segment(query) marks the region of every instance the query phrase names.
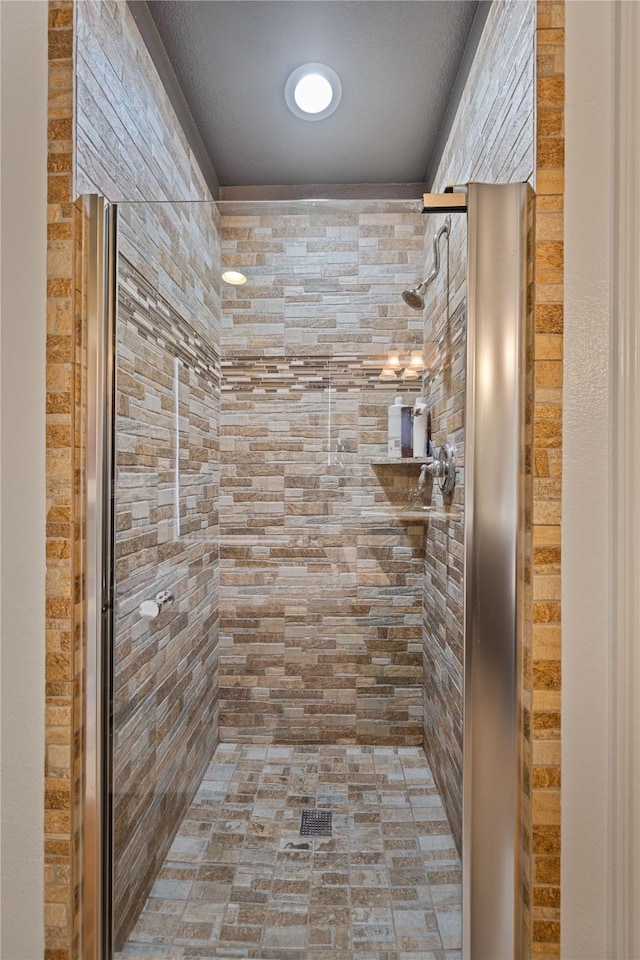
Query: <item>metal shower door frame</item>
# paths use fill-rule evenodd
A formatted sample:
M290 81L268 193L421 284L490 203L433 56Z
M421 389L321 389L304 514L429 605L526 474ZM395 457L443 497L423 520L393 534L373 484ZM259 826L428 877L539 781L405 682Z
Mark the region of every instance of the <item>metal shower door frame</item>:
M533 192L527 183L496 185L473 183L467 187L467 349L465 443L463 830L463 960L508 960L520 954L520 745L521 653L524 637L525 493L525 402L527 386L527 308L528 222Z
M518 955L519 914L519 697L519 654L523 639L525 425L528 213L532 193L528 184L469 184L466 192L468 255L467 292L467 372L465 470L463 849L463 960L507 960ZM86 594L86 754L84 778L82 953L85 960L101 960L110 955L111 787L110 750L111 722L105 690L110 689L113 594L113 558L114 350L116 307L116 208L98 196L85 198L89 229L87 279ZM448 194L449 205L461 196ZM462 201L457 203L456 212L464 212Z
M85 595L86 600L85 749L82 843L82 889L80 942L83 960L102 960L110 955L111 943L110 917L112 841L111 829L112 799L110 690L112 685L113 581L113 557L114 539L112 499L114 471L114 406L116 295L116 253L117 209L101 196L91 195L83 198L88 231L87 260L85 264L86 304L87 415L85 484L86 488L86 540Z

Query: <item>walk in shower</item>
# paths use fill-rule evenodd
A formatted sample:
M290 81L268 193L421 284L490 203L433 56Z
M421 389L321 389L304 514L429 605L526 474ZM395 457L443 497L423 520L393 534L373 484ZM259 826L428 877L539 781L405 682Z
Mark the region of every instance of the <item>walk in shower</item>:
M473 186L424 215L421 201L344 201L120 203L86 200L90 211L88 525L89 584L86 857L89 955L99 957L334 958L460 956L463 872L466 956L489 957L498 943L514 942L516 800L517 628L523 521L527 188ZM444 471L423 455L388 458L387 410L399 393L407 406L423 395L430 414L433 448L456 451L444 494ZM403 292L416 289L426 309L404 303ZM246 278L236 285L221 281L226 269Z

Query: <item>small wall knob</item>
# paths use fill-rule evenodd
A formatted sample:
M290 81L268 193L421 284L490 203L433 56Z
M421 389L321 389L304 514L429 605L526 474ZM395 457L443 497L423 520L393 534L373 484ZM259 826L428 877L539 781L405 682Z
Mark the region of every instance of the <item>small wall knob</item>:
M144 600L139 607L139 613L142 619L147 620L153 620L158 617L160 610L160 606L153 600Z
M172 593L166 589L157 593L153 600L146 600L141 603L139 607L139 613L142 619L150 621L156 619L164 606L173 603L174 597Z

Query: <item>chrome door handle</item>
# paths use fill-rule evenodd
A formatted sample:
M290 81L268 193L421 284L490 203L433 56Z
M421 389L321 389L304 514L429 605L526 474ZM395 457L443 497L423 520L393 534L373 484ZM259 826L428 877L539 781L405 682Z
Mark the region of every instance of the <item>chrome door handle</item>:
M157 618L164 607L174 602L174 595L168 590L162 590L156 594L153 599L143 601L139 606L139 613L142 619L147 620L153 620Z

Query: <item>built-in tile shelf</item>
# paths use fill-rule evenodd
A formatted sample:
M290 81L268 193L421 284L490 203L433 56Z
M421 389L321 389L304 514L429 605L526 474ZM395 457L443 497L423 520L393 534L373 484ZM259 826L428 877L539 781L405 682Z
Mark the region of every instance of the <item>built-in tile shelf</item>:
M408 507L391 508L376 510L364 510L361 515L362 520L375 523L393 520L397 521L426 522L430 520L440 520L456 522L462 520L462 514L458 511L445 511L427 506L422 508Z
M407 457L400 458L376 458L371 461L372 465L376 466L397 465L409 465L414 464L423 465L433 462L433 458Z

